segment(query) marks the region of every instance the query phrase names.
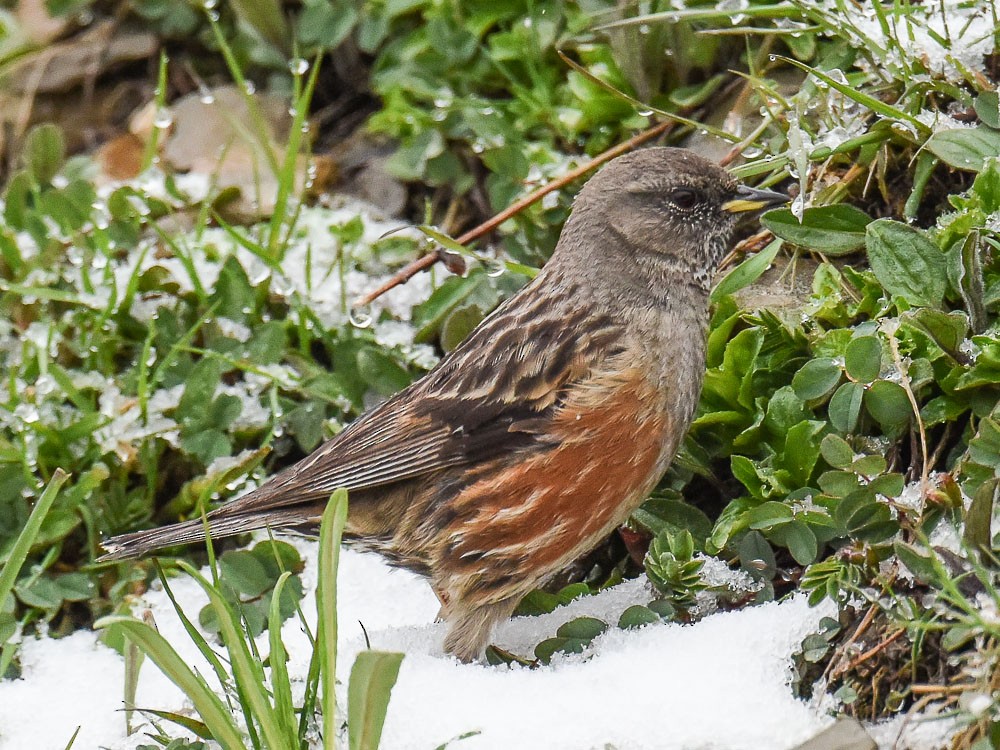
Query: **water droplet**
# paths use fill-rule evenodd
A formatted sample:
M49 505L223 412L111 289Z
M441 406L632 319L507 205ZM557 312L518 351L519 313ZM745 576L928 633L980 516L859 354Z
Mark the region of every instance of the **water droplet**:
M637 109L637 114L641 116L646 117L652 116L655 113L652 109L644 107L645 108Z
M219 13L215 10L211 10L207 12L207 16L210 22L215 23L219 21L220 17Z
M309 69L309 62L302 58L294 58L289 61L289 70L294 75L304 75Z
M777 60L777 55L773 54L769 54L768 57L769 61L773 62Z
M647 24L641 24L638 29L640 34L645 35L650 32L650 26Z
M531 28L533 25L533 20L529 17L525 18L524 18L522 23L525 28Z
M256 86L254 82L250 80L246 80L244 83L244 89L246 93L252 95L256 93Z
M494 259L491 259L484 262L486 274L488 277L495 278L503 275L506 271L506 264L502 261Z
M373 317L369 309L364 307L352 307L349 312L349 320L352 325L360 329L369 328L373 323Z
M162 107L157 109L153 123L156 128L161 129L165 129L169 127L173 124L173 114L168 107Z
M215 102L215 98L211 91L205 89L200 93L199 100L202 104L209 105L213 104Z
M212 10L216 8L218 4L218 0L203 0L202 5L205 10L208 11Z

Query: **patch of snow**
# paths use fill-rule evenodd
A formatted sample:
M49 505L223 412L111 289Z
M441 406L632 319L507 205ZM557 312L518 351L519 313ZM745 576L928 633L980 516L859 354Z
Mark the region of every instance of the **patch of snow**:
M945 750L952 746L952 736L960 728L955 716L939 715L935 713L935 706L931 705L923 715L914 716L902 715L866 728L881 749L892 750L899 748L906 748L916 750Z
M912 71L919 62L930 74L956 81L964 80L966 71L985 72L984 56L993 51L994 24L989 3L971 3L964 0L942 0L932 3L907 5L899 12L887 11L887 29L870 3L844 3L837 0L821 0L814 5L816 10L827 12L830 20L855 48L868 50L883 68Z
M375 555L343 550L339 580L340 678L345 686L353 659L365 646L362 623L374 648L406 652L389 708L382 746L386 750L428 749L465 733L478 732L455 746L470 750L519 747L550 750L613 746L619 749L708 747L722 749L790 748L821 730L831 719L792 696L790 656L823 616L832 614L832 604L810 609L804 597L709 616L694 625L656 624L625 632L614 627L620 614L629 605L648 602L651 596L642 580L632 580L592 596L584 596L547 615L511 619L500 627L494 642L524 656L566 621L584 615L602 618L612 626L583 654L556 657L551 665L533 670L517 666L464 665L441 653L445 625L433 622L439 605L429 586L413 574L390 567ZM121 699L124 668L119 654L97 643L95 633L78 632L64 639L27 639L22 646L23 679L0 682L0 750L64 746L76 726L82 726L76 747L134 748L144 740L142 733L125 738ZM150 610L160 631L188 663L207 675L212 674L185 633L164 593L156 586L138 601L135 611ZM139 706L175 711L187 710L181 692L147 660L142 669L137 696ZM289 668L300 694L312 652L298 620L285 623L282 633L290 654ZM291 538L308 562L302 578L308 593L302 607L314 627L315 543ZM195 582L181 577L171 581L173 592L193 619L206 600ZM23 721L23 717L42 715L46 721ZM257 642L266 653L266 634Z

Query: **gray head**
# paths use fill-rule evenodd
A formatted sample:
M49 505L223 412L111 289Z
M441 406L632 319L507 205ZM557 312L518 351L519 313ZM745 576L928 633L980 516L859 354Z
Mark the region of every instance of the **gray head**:
M707 286L712 273L729 246L738 224L766 208L786 202L788 198L782 194L748 188L719 166L689 151L676 148L649 148L630 153L612 160L590 179L579 194L564 233L568 238L598 235L612 239L615 246L630 256L619 260L693 275L700 285ZM577 240L560 249L565 253L581 243Z

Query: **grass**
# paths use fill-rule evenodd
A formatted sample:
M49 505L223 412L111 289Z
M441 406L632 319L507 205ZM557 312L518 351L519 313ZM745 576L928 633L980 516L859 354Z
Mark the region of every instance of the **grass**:
M551 194L501 224L490 247L470 250L470 274L422 284L408 335L405 304L376 300L365 327L350 324L350 303L367 277L389 275L434 243L456 250L447 238L653 123L653 112L676 121L668 138L719 154L743 180L798 189L798 201L763 218L767 233L741 244L714 293L705 385L698 414L681 454L655 494L629 521L658 597L624 625L685 617L702 589L701 554L716 555L761 581L757 601L801 591L840 603L843 621L814 638L799 664L803 692L825 670L845 710L870 719L941 702L967 722L957 747L981 747L999 732L993 700L997 566L990 522L1000 469L1000 341L997 336L1000 139L995 56L997 16L995 3L749 2L737 20L711 3L651 3L648 12L620 14L608 3L385 4L338 12L312 5L251 13L241 4L192 15L171 0L145 0L135 5L148 27L175 41L159 68L158 107L172 103L168 71L193 60L240 85L252 138L264 139L254 87L288 91L292 113L289 142L265 151L279 187L275 211L258 225L237 226L211 187L157 171L108 191L96 188L91 158L67 155L60 130L45 124L26 134L6 182L0 232L0 362L5 375L0 402L0 624L3 673L17 674L15 631L30 632L44 622L57 636L127 608L127 592L152 580L152 565L93 565L103 535L192 516L305 454L365 409L366 396L400 390L457 341L546 258L569 209L573 186ZM410 186L409 219L422 230L383 235L395 225L308 204L301 164L323 128L307 125L339 83L326 55L369 54L368 94L379 101L365 129L396 144L387 169ZM209 619L246 669L234 701L247 709L242 725L212 725L229 742L291 742L307 712L272 683L270 697L251 687L265 682L241 656L240 629L255 633L293 612L294 559L272 566L265 549L220 555ZM567 597L640 573L618 542L611 541L568 591L534 594L521 611L544 611ZM539 659L591 639L601 625L579 622L535 652ZM756 307L747 292L760 289L796 298L782 307ZM393 664L362 663L358 673L389 674ZM188 232L164 229L178 217L191 217ZM873 689L871 675L884 657L886 678ZM846 658L861 643L868 660Z

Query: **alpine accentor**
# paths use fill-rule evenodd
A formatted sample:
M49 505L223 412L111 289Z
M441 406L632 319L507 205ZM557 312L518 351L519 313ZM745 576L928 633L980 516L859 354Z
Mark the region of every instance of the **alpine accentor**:
M449 625L444 649L465 661L481 657L496 624L511 615L520 598L599 543L637 507L664 474L693 416L702 383L710 282L741 218L787 200L785 195L741 186L723 169L685 150L651 147L612 160L582 188L550 261L536 278L498 308L429 374L363 416L312 454L248 494L209 513L210 530L215 539L263 527L314 527L332 491L343 486L351 493L346 538L428 578L442 604L442 615ZM121 536L106 540L107 559L137 556L157 548L204 538L201 519Z

